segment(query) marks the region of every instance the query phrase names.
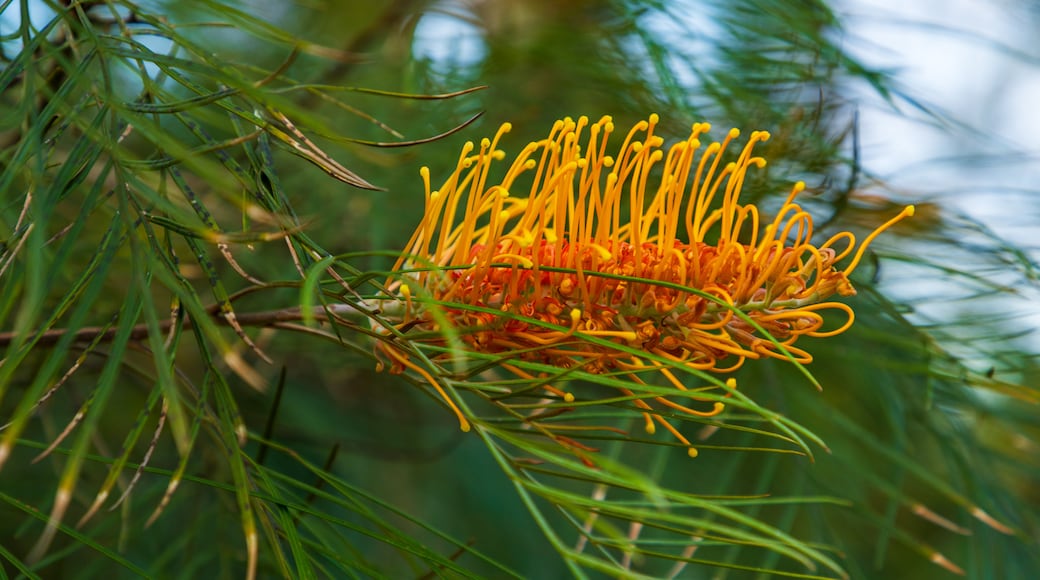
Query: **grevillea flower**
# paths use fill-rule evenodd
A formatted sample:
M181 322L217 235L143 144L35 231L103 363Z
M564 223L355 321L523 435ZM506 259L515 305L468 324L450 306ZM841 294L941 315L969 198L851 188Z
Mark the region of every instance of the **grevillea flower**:
M749 359L771 357L809 363L813 357L795 343L802 337L830 337L848 330L854 317L851 307L828 298L856 294L848 276L859 264L869 243L882 231L915 211L909 206L858 243L852 232L838 232L820 245L813 245L813 218L794 201L805 185L797 182L776 214L766 220L756 206L738 202L748 168L765 166L765 159L753 155L754 144L768 140L768 132L754 131L734 162L723 163L724 152L740 132L732 129L722 141L704 146L700 139L711 127L705 123L694 124L688 138L665 149L655 130L659 117L652 115L630 130L615 153L608 154L608 139L615 128L610 116L590 125L587 118L557 120L547 138L529 144L516 154L502 178L491 180L490 168L507 157L498 144L512 126L504 123L494 138L463 147L455 170L438 190L431 189L429 169L420 170L425 184L425 215L406 247L386 288L400 301L396 327L419 342L446 344L443 325L450 325L469 351L503 354L501 367L524 378L532 376L509 361L517 359L596 373L619 373L640 384L648 369L657 370L667 384L682 392L688 389L669 368L729 373ZM462 429L469 429L467 420L434 379L389 340L378 347L398 373L410 368L425 375L458 415ZM690 415L711 416L724 409L717 396L709 409L697 410L657 396L658 403ZM643 412L650 432L656 420L689 446L689 442L659 415ZM569 402L574 397L551 386L545 388ZM650 412L649 401L635 397L635 404ZM824 325L832 313L840 321ZM852 256L842 269L837 263Z

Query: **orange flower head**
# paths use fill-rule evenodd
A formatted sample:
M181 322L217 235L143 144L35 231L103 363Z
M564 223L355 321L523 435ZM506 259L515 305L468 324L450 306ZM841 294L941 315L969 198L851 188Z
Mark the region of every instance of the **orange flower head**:
M700 139L711 127L705 123L694 124L688 138L667 148L655 133L658 117L653 115L633 126L614 155L608 154L608 139L616 128L609 116L590 125L587 118L557 120L547 138L530 143L513 158L502 180L490 181L490 166L507 158L499 143L512 126L506 122L492 139L464 146L455 170L438 190L431 189L429 169L420 171L425 184L425 215L406 247L386 288L404 301L398 328L427 330L423 337L435 337L445 321L456 329L468 350L487 353L501 353L558 367L578 367L594 373L621 372L639 383L642 370L657 369L676 389L687 390L668 368L727 373L751 359L771 357L809 363L813 357L794 344L801 336L830 337L851 326L854 312L846 305L828 298L856 294L848 276L860 262L869 243L882 231L914 212L910 205L857 244L854 234L842 231L818 246L813 244L813 218L794 201L805 185L797 182L774 217L765 221L756 206L738 202L748 169L765 167L765 159L752 155L755 145L770 138L768 132L753 131L735 161L723 163L724 153L740 132L733 128L722 141L704 145ZM391 358L397 371L421 369L396 347L381 342L380 350ZM717 397L711 409L698 411L659 397L658 402L682 412L705 416L722 412ZM824 329L825 314L835 311L845 314L837 328ZM466 430L469 423L441 390ZM521 376L531 376L507 362L501 366ZM688 444L666 420L653 417ZM637 397L634 402L648 412L649 403ZM546 387L569 402L574 396ZM653 418L645 412L648 430L653 431ZM851 255L851 260L841 270L836 264Z

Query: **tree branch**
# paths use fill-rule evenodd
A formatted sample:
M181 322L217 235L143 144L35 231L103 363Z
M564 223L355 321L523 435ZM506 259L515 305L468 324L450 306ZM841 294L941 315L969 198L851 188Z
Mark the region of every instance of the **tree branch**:
M235 314L235 318L241 326L263 327L289 322L297 322L305 319L303 310L297 306L283 309ZM353 305L347 304L331 304L327 306L317 306L312 308L311 316L315 319L324 321L330 319L329 315L362 314L369 313ZM119 328L93 326L81 328L73 332L75 342L89 342L101 335L101 341L113 340ZM65 329L54 329L41 332L35 342L35 346L52 346L72 331ZM131 330L129 339L135 341L145 339L149 333L149 326L145 324L138 324ZM214 323L230 326L229 322L221 313L217 304L207 308L207 312ZM7 346L19 335L15 331L0 332L0 346ZM159 323L158 331L164 333L170 330L176 322L173 318L164 320ZM182 323L183 328L188 328L192 321L187 316Z

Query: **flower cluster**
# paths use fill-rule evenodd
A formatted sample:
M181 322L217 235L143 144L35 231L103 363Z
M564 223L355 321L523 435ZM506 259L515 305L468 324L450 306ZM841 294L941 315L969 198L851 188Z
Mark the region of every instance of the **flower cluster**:
M740 132L732 129L722 141L703 146L701 138L711 126L695 123L688 138L666 149L656 132L657 115L632 127L616 152L608 155L608 141L615 128L610 116L590 124L587 118L557 120L547 138L529 144L514 157L503 178L491 181L491 165L506 158L498 143L511 127L507 122L492 139L464 146L455 171L439 189L431 189L429 169L421 169L426 191L424 217L406 247L386 288L403 303L396 323L425 342L444 342L443 327L449 324L472 352L503 353L506 369L524 378L530 375L508 362L509 357L595 373L616 372L640 383L647 369L657 370L674 389L688 390L669 368L729 373L749 359L771 357L809 363L812 355L795 344L801 336L829 337L847 330L854 320L850 307L829 297L856 294L848 276L860 262L869 243L882 231L914 212L911 205L858 243L851 232L839 232L818 246L813 244L813 218L794 201L805 185L797 182L774 217L765 220L756 206L738 202L748 168L765 166L765 159L753 155L754 144L768 140L768 132L753 132L734 161L723 163L725 151ZM389 341L379 346L396 370L424 371ZM657 402L680 412L704 416L720 413L723 407L716 396L710 409L696 410L659 396ZM646 412L647 429L653 431L655 420L689 444L664 418ZM841 322L825 326L825 314L839 312ZM469 423L444 391L464 430ZM573 396L550 386L545 388L570 402ZM637 397L634 403L649 412L649 402ZM851 256L843 269L836 264Z

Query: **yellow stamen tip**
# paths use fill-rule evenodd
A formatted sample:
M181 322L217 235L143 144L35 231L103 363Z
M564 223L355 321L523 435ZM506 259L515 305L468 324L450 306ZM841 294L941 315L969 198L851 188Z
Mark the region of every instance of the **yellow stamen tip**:
M581 310L575 308L570 311L570 317L573 323L577 323L581 318Z
M512 129L512 125L510 122L506 122L502 124L500 128L500 132L505 133L510 132Z
M411 292L410 288L408 284L401 284L400 291L402 296L407 299L411 299Z
M652 435L654 435L656 431L656 427L654 423L648 421L645 426L645 430L647 434Z
M725 383L728 388L732 389L736 389L737 387L737 382L735 378L728 378Z
M729 132L728 136L732 139L738 138L740 134L740 130L736 128L732 128Z
M564 401L570 403L570 402L574 402L575 398L573 394L571 393L564 393Z
M696 458L699 454L698 450L694 447L690 447L687 451L688 456L692 458Z
M460 425L460 430L463 432L468 432L472 429L470 423L463 418L459 417Z
M429 167L425 166L424 166L420 168L420 175L423 177L428 179L430 175L430 171Z
M649 116L649 122L652 126L653 125L657 124L659 121L659 115L655 113L654 113Z
M602 246L598 245L593 245L592 248L598 253L600 258L605 261L610 260L613 256L610 251Z
M904 209L904 213L907 217L911 217L914 216L915 212L915 206L913 205L909 205Z

